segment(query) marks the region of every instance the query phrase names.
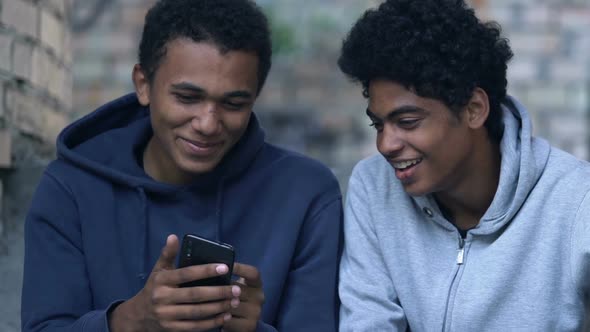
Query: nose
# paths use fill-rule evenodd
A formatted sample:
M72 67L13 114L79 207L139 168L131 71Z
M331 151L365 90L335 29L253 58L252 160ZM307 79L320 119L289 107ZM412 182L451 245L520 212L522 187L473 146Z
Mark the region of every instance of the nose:
M222 121L220 117L219 112L217 112L215 103L205 103L198 111L191 121L191 127L201 135L206 136L214 136L220 133L222 126Z
M404 140L400 132L391 126L385 125L382 132L377 136L377 147L379 151L382 155L390 157L394 157L400 154L404 147Z

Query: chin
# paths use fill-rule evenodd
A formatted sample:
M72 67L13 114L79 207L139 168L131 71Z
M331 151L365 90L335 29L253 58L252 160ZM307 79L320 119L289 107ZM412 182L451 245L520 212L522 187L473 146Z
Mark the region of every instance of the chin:
M196 162L193 160L182 160L176 164L182 171L188 174L193 174L195 175L208 173L214 170L218 166L219 162L218 160L211 161L205 162Z
M433 191L426 189L428 188L421 188L415 183L407 185L403 184L404 189L407 194L413 197L417 197L426 195L431 193Z
M185 169L188 173L193 174L203 174L208 173L213 171L217 165L217 163L216 163L212 165L209 165L211 164L194 166Z

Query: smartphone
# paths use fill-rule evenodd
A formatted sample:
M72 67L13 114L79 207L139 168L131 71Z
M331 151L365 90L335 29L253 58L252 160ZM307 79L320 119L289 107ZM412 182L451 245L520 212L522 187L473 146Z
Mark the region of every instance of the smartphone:
M214 263L219 263L226 264L229 269L228 273L224 275L189 282L178 285L182 287L209 286L230 285L235 255L233 247L231 245L207 239L191 234L186 234L183 238L178 266L180 268L195 265Z

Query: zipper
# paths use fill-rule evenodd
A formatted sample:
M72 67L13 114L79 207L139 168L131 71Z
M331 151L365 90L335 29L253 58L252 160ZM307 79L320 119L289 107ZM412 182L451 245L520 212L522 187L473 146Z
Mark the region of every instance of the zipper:
M457 259L456 261L458 265L462 265L464 262L464 252L465 248L464 247L465 243L464 239L460 236L459 237L459 247L457 251Z
M451 297L453 297L456 292L456 284L458 281L458 276L461 269L464 263L465 255L465 241L459 233L459 238L457 252L456 263L456 267L448 293L447 298L445 309L445 317L444 315L442 330L443 332L447 330L447 320L452 310L450 307Z

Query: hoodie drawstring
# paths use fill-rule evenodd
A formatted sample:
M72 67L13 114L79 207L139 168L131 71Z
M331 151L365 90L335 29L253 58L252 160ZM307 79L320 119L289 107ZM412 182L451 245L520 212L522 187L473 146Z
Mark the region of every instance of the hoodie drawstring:
M146 269L147 261L146 263L147 240L148 215L148 211L147 197L145 191L142 187L136 187L140 198L141 210L140 220L139 235L140 240L139 247L139 272L137 276L139 278L141 286L143 287L143 284L148 275Z

